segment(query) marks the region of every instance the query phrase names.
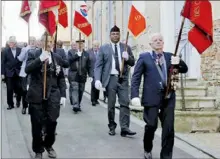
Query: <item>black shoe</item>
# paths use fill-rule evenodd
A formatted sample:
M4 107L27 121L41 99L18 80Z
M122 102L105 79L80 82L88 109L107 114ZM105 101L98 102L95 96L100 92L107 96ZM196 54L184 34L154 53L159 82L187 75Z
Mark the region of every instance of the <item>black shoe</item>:
M96 106L96 102L92 102L92 106Z
M8 110L10 110L14 108L14 106L10 106L10 104L7 109Z
M22 108L22 114L26 114L26 108Z
M16 105L18 109L20 106L20 102L17 102Z
M151 152L146 152L145 150L144 155L144 159L152 159L152 156Z
M79 110L80 111L82 110L78 107L73 107L73 110L76 114Z
M42 159L42 153L36 153L35 158L36 159Z
M113 129L109 131L109 135L114 136L116 134L114 129Z
M122 137L126 137L128 135L132 136L136 134L136 132L134 132L128 129L129 130L123 130L121 131L121 135Z
M97 102L96 100L95 104L99 104L98 100Z
M55 151L52 147L48 148L45 148L48 153L48 157L52 158L56 158L57 156L56 152Z

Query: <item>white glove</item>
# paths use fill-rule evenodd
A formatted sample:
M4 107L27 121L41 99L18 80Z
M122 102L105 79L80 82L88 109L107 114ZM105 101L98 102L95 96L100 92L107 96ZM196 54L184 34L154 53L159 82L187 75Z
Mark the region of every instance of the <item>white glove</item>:
M82 53L83 52L79 52L78 50L77 55L81 57Z
M58 65L56 65L56 75L58 75L60 73L61 69L62 68Z
M179 56L172 56L171 59L171 64L174 65L178 65L180 63L180 59Z
M27 85L27 91L29 89L29 85Z
M90 83L94 80L92 79L94 78L90 77L88 79Z
M60 104L60 106L61 104L64 108L66 103L66 98L65 97L61 97Z
M131 105L136 106L141 106L141 103L139 98L137 97L133 98L132 97L131 104Z
M129 58L128 52L124 51L122 54L122 57L127 61Z
M41 57L39 57L42 62L48 59L49 59L50 56L48 51L43 51L40 56Z
M1 75L1 79L5 79L5 75Z
M98 80L96 80L95 83L95 88L99 90L103 89L102 88L102 83Z

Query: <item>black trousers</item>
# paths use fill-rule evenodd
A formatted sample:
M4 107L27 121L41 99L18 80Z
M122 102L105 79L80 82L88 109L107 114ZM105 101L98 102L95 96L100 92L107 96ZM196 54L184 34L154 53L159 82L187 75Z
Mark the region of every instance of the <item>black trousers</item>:
M99 98L99 93L100 91L95 88L95 81L93 80L91 84L91 102L97 102Z
M20 81L21 91L21 95L23 108L27 108L28 106L28 104L26 100L27 90L27 77L20 77Z
M41 104L37 104L29 103L29 108L31 121L32 129L32 148L35 153L42 153L44 152L44 148L47 148L52 147L55 141L55 133L57 124L57 120L59 116L60 112L60 107L59 103L57 104L56 105L49 100ZM46 135L44 139L44 141L42 137L42 131L44 127L46 129L44 130Z
M144 108L144 112L143 117L146 124L145 126L144 141L144 148L146 152L151 152L153 147L153 141L155 132L157 128L158 122L158 116L160 120L162 127L162 148L160 154L160 158L163 159L172 159L173 150L174 140L174 113L175 107L170 105L166 102L164 104L159 107L149 107L145 106Z
M13 97L14 93L16 93L16 98L17 104L20 104L21 98L21 90L20 81L20 77L15 75L16 76L10 77L6 77L7 94L7 104L10 106L14 106Z

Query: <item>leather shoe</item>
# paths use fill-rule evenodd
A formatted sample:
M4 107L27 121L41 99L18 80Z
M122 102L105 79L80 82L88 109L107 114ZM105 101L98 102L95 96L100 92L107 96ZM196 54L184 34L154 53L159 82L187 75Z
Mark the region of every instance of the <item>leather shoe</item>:
M7 110L10 110L14 108L14 106L8 106Z
M97 102L96 100L95 104L99 104L98 100Z
M126 137L128 135L132 136L136 134L136 132L134 132L128 129L129 130L123 130L121 131L121 135L122 137Z
M42 159L42 153L36 153L35 158L36 159Z
M26 108L22 108L22 114L26 114Z
M96 106L96 102L92 102L92 106Z
M55 151L52 147L48 148L45 148L48 153L48 157L52 158L56 158L57 156L56 152Z
M151 152L146 152L145 150L144 154L144 158L147 159L152 159L152 155Z
M109 131L109 135L114 136L116 134L114 129L113 129Z
M20 106L20 103L18 101L16 104L17 108L21 107Z

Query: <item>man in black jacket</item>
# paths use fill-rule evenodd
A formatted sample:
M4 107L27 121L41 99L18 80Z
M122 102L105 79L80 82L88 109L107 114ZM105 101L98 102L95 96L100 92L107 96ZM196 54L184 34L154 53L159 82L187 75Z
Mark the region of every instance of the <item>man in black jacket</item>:
M93 73L91 66L91 61L89 57L89 54L83 49L84 47L84 40L79 40L75 42L77 42L77 45L78 51L74 52L68 52L68 58L70 66L69 70L68 77L70 84L70 90L71 96L70 94L71 100L71 104L73 107L73 111L78 112L76 111L81 111L81 102L83 94L85 87L85 83L87 79L87 73L89 76L89 81L92 82Z
M56 158L56 153L52 147L55 141L55 133L57 124L57 120L59 116L60 112L60 99L66 97L62 94L65 90L65 80L63 72L61 68L63 65L62 60L60 56L51 52L52 42L52 38L48 37L47 47L46 51L41 49L37 49L35 53L29 53L26 67L25 72L31 76L31 79L27 95L27 99L29 103L31 120L32 130L32 138L33 136L32 145L32 149L36 154L35 158L42 158L42 154L45 148L48 153L48 156L52 158ZM47 66L46 73L47 71L46 82L46 88L45 99L44 96L44 68L46 62ZM43 141L42 137L42 127L46 126L46 135ZM44 35L42 39L45 39Z
M21 49L17 47L17 43L16 38L17 37L11 36L8 41L9 47L4 50L2 57L2 70L1 74L2 76L2 80L4 80L6 81L7 91L7 101L8 107L7 109L9 110L13 108L14 108L13 95L15 92L16 94L16 102L17 100L16 106L18 107L20 106L21 98L20 91L19 74L21 67L21 62L17 60L17 56L19 56L21 52Z

